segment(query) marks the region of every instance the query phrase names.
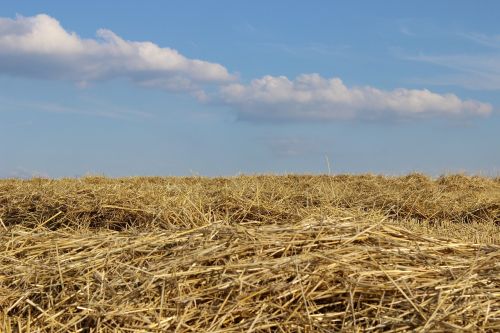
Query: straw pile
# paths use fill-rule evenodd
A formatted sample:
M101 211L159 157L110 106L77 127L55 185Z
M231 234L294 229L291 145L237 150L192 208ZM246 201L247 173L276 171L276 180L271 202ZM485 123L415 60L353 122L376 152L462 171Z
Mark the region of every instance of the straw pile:
M500 330L500 179L448 175L434 181L420 174L396 178L369 176L246 176L222 179L188 178L151 178L111 179L96 177L68 180L0 180L0 332L6 332L243 332L420 331L473 331L494 332Z

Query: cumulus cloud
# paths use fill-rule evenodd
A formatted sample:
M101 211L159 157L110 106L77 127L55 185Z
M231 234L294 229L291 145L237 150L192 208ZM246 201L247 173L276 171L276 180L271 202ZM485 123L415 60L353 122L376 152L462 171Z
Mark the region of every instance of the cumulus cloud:
M400 117L488 115L492 110L491 105L472 100L463 100L453 94L438 94L427 90L405 89L383 90L368 86L348 87L338 78L324 78L317 74L304 74L292 79L282 76L264 76L247 84L236 81L236 77L220 64L188 58L172 48L161 47L151 42L128 41L109 30L98 30L96 38L86 39L64 29L57 20L47 15L43 14L31 17L0 18L0 74L54 80L68 80L83 86L96 81L124 78L142 86L160 88L170 91L188 91L201 102L218 101L233 108L241 118L256 120L325 120L358 118L375 119L388 116ZM211 84L219 88L215 94L207 93L204 88ZM487 68L498 66L496 62Z
M197 91L202 84L229 82L235 78L222 65L201 60L187 58L174 49L161 47L151 42L126 41L108 29L98 30L96 39L83 39L73 32L66 31L57 20L47 15L43 14L31 17L0 18L0 73L35 78L72 81L84 85L89 82L123 77L141 85L162 88L171 91Z
M221 88L219 97L221 102L232 107L236 108L241 118L252 120L325 120L360 118L371 119L383 118L387 116L398 117L451 116L488 115L493 110L491 105L472 100L462 100L453 94L437 94L425 89L421 90L400 88L392 90L381 90L370 86L356 87L348 87L338 78L324 78L317 74L303 74L292 80L284 76L266 76L252 81L247 85L236 83L230 84Z

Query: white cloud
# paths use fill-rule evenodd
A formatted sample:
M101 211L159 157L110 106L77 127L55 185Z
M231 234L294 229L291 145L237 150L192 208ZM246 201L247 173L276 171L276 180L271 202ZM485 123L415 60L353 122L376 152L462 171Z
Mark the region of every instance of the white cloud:
M59 80L70 80L82 85L93 81L111 79L119 77L127 78L141 85L163 88L170 91L196 91L201 84L229 82L235 78L222 65L200 60L187 58L174 49L160 47L152 42L138 42L125 40L109 30L98 30L96 39L83 39L73 32L66 31L57 20L49 16L41 14L33 17L0 18L0 73L19 76Z
M219 99L225 104L237 109L241 118L253 120L316 120L350 119L355 118L375 119L386 117L403 117L449 116L488 115L493 110L491 105L472 100L462 100L453 94L437 94L425 89L421 90L400 88L388 91L368 86L348 88L339 78L326 79L317 74L303 74L292 80L284 76L266 76L252 81L247 85L236 83L227 85L221 88Z
M368 86L348 87L338 78L324 78L317 74L303 74L292 80L284 76L265 76L245 84L236 82L236 77L220 64L187 58L174 49L161 47L151 42L138 42L125 40L111 31L103 29L97 31L97 38L85 39L72 32L66 31L57 20L47 15L43 14L31 17L0 18L0 74L55 80L69 80L81 86L97 81L124 78L142 86L160 88L170 91L188 91L201 102L209 102L212 96L203 90L208 83L220 88L214 99L233 108L241 118L257 120L291 120L296 119L317 120L348 119L355 118L376 119L386 117L405 117L487 115L492 111L491 105L472 100L463 100L452 94L437 94L425 89L421 90L400 88L388 91ZM421 61L454 63L451 58L436 59L421 59ZM486 69L499 68L497 60L483 65ZM463 64L468 59L456 59L457 63ZM490 71L497 78L498 71Z

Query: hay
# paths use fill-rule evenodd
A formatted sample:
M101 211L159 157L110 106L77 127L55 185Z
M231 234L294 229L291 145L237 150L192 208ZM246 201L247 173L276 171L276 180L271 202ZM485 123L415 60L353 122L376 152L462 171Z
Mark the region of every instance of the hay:
M494 332L500 330L500 248L498 240L498 183L486 178L471 179L471 184L460 185L413 175L403 178L386 178L373 176L307 177L240 177L231 179L165 178L111 180L103 178L76 180L0 181L0 332L165 332L243 332L420 331L477 331ZM484 235L463 234L461 239L440 237L447 228L461 225L484 230ZM482 206L483 213L472 213Z
M285 223L296 222L312 216L326 217L340 207L358 211L380 211L394 219L438 222L447 221L463 223L486 222L500 224L500 182L487 178L452 175L433 180L424 175L413 174L403 177L386 177L369 175L355 176L245 176L230 178L147 178L109 179L102 177L89 177L81 179L65 179L61 180L37 179L27 181L15 180L0 180L0 215L6 226L18 224L35 227L62 211L59 216L47 222L47 227L53 230L66 226L84 228L107 228L120 230L132 227L198 226L209 221L225 219L238 223L248 220L256 220L267 223Z

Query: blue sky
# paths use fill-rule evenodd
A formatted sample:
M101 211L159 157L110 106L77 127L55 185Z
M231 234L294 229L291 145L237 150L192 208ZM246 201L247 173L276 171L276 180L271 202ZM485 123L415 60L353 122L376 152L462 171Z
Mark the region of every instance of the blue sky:
M415 171L436 175L453 172L498 175L500 170L500 30L498 1L307 1L128 1L112 2L95 1L75 2L26 0L0 3L0 177L28 177L35 175L55 177L100 174L111 176L153 175L234 175L240 173L327 173L327 158L333 173L362 173L402 174Z

